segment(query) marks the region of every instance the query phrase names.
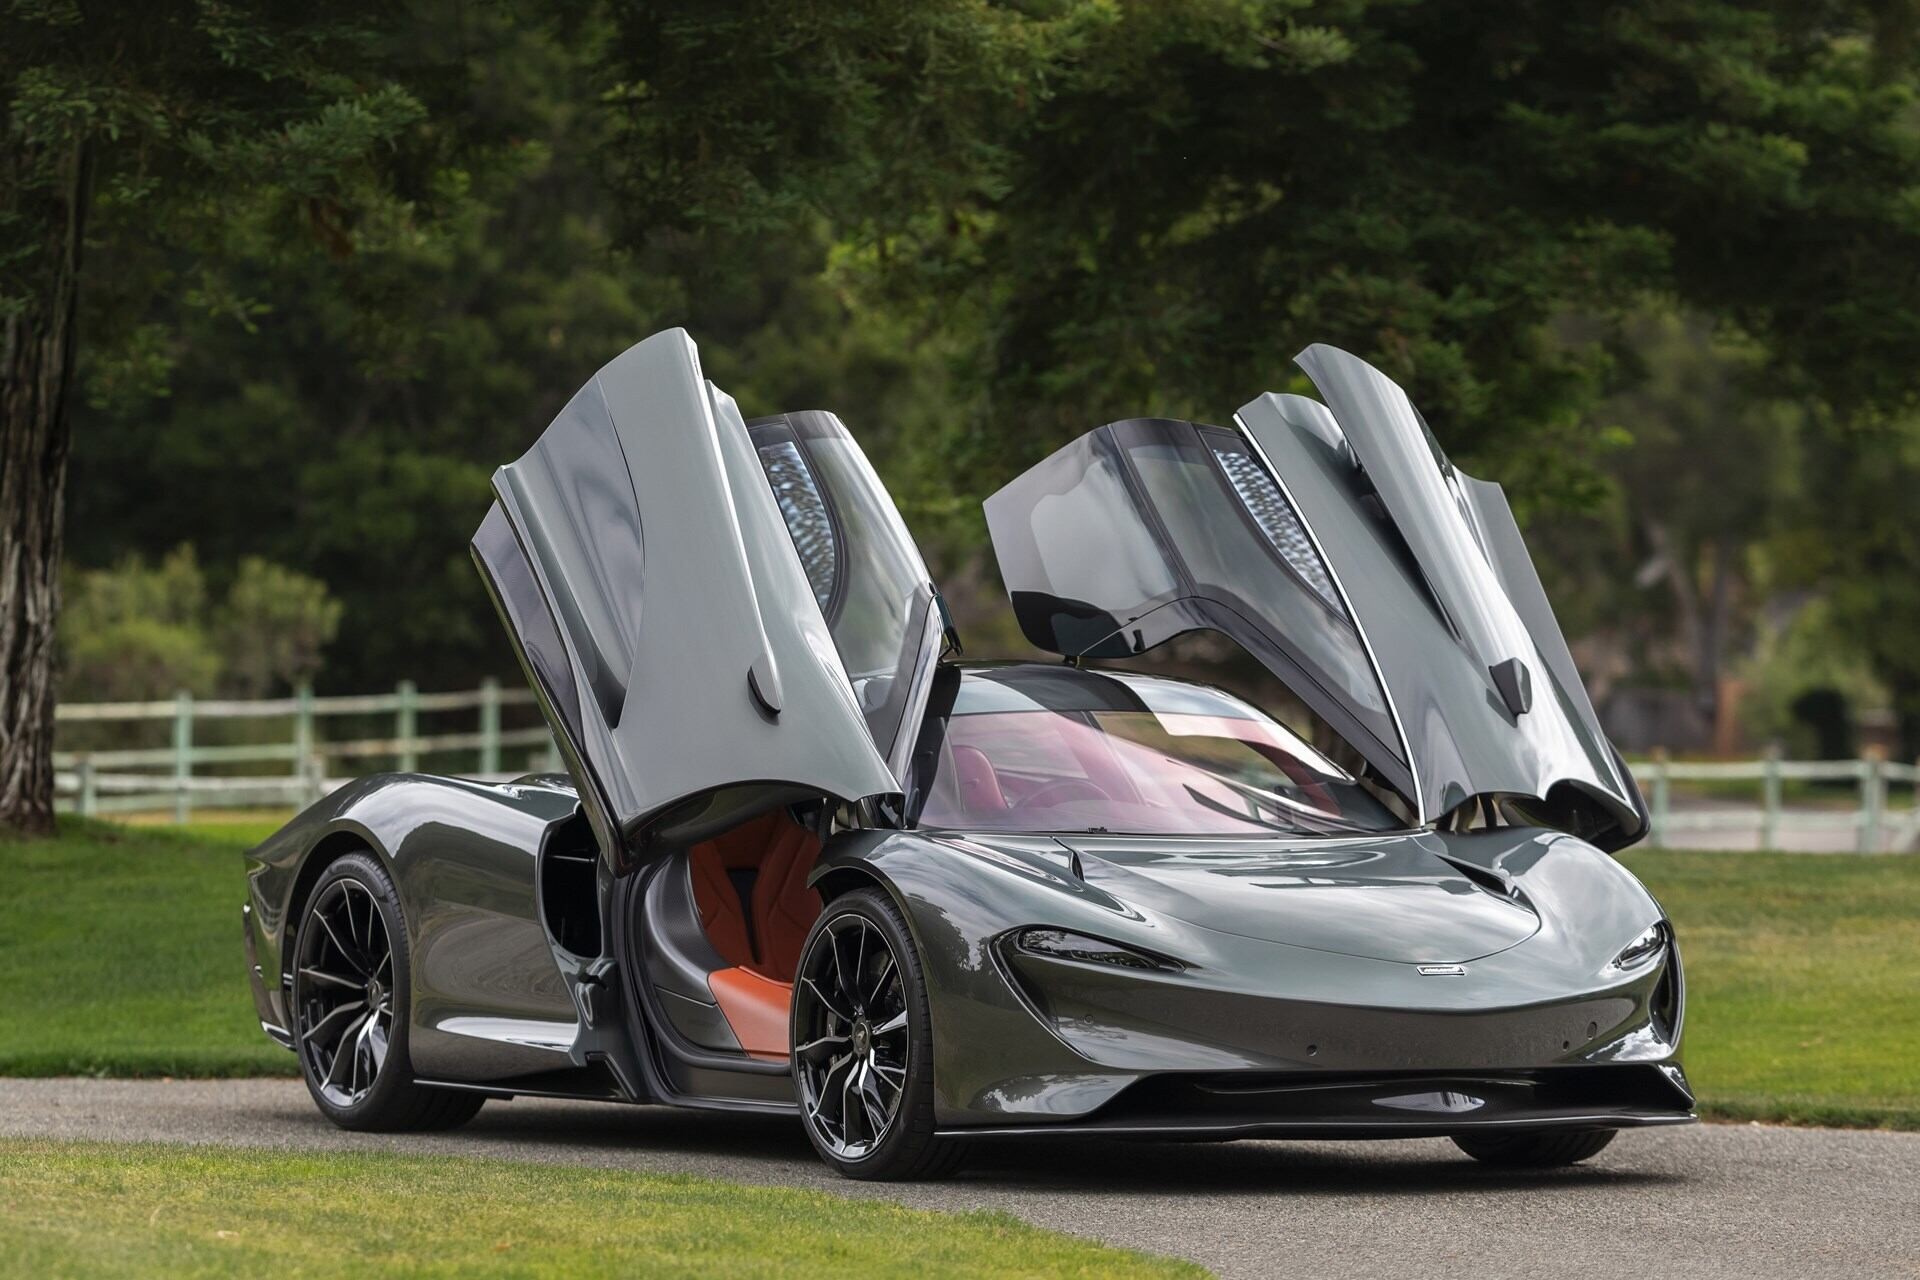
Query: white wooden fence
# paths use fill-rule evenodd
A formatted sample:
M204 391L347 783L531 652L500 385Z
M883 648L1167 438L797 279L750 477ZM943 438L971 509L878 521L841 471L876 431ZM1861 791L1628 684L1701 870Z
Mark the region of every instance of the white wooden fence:
M1861 852L1914 851L1920 844L1920 763L1896 763L1872 753L1857 761L1785 761L1773 753L1758 761L1720 762L1672 762L1657 752L1654 759L1631 766L1646 796L1652 819L1651 844L1685 846L1690 835L1752 832L1760 849L1805 847L1810 842L1822 849L1851 847ZM1760 784L1757 807L1698 801L1675 810L1675 784L1722 784L1730 782ZM1851 809L1833 803L1796 806L1785 804L1783 794L1788 780L1850 784L1855 799ZM1893 805L1892 787L1906 787L1908 804Z
M186 822L195 807L305 806L374 764L412 771L426 754L458 753L467 757L470 776L499 777L509 751L531 768L560 768L558 753L545 725L503 730L502 709L533 704L532 692L524 688L504 689L491 678L476 689L422 694L411 681L402 681L392 693L317 697L304 687L292 698L252 700L196 700L183 692L170 701L62 704L55 709L57 725L171 722L170 746L55 752L57 807L87 815L172 809L176 822ZM286 740L211 745L196 741L196 726L206 721L279 720L287 724ZM319 730L328 718L392 716L390 736L331 739ZM476 717L473 730L423 735L417 728L419 715L469 710ZM196 773L196 765L281 764L282 772L271 774ZM369 767L339 768L345 761L368 762Z
M289 699L197 701L185 693L164 702L61 704L56 713L60 725L171 723L170 746L56 752L56 792L59 808L87 815L171 810L177 823L188 821L194 808L305 806L356 775L381 766L413 771L429 753L443 769L480 777L501 777L509 752L526 768L560 769L559 755L545 726L502 729L502 709L533 705L531 691L487 680L474 690L422 693L409 680L384 694L317 697L305 688ZM1652 810L1654 844L1707 843L1730 834L1751 835L1759 848L1805 846L1906 851L1920 846L1920 765L1896 763L1872 755L1857 761L1786 761L1775 756L1753 761L1696 763L1671 761L1659 754L1632 767ZM279 719L288 725L285 740L209 745L196 740L196 726L204 722ZM1854 804L1788 805L1783 795L1788 782L1848 783ZM332 739L319 732L327 718L392 716L388 736ZM420 714L472 711L472 730L424 735L417 728ZM1756 805L1702 799L1696 784L1758 784ZM196 765L279 764L278 773L196 773ZM1895 787L1908 789L1909 804L1893 804ZM465 759L443 763L450 753Z

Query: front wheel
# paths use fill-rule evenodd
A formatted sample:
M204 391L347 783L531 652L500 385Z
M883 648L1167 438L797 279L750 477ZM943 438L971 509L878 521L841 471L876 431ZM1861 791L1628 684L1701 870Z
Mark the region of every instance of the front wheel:
M383 1131L445 1129L464 1123L481 1109L483 1094L425 1087L414 1082L407 1060L407 1008L410 968L399 898L382 864L366 852L343 855L324 870L308 898L296 938L292 994L293 1032L305 1082L319 1109L340 1128Z
M1459 1148L1476 1160L1496 1166L1541 1168L1571 1165L1595 1155L1612 1141L1617 1130L1554 1130L1507 1134L1456 1136L1452 1139Z
M866 1180L911 1180L943 1177L957 1167L963 1149L957 1139L936 1135L934 1123L931 1018L922 968L904 919L890 897L878 889L862 889L832 900L811 930L802 951L791 1010L791 1056L798 1100L809 1138L824 1161L845 1177Z

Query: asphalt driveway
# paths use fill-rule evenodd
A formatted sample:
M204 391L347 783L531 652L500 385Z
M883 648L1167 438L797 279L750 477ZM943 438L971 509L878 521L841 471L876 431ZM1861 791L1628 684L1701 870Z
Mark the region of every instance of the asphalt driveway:
M1920 1276L1920 1134L1713 1125L1628 1133L1587 1166L1526 1175L1482 1169L1441 1141L1147 1145L1076 1140L1012 1141L982 1147L959 1178L945 1183L879 1187L842 1181L818 1166L796 1124L670 1110L521 1100L489 1105L467 1128L440 1136L356 1135L335 1130L318 1116L298 1081L194 1082L0 1079L0 1135L217 1143L277 1148L424 1151L705 1175L887 1198L938 1209L993 1208L1060 1230L1199 1261L1223 1276L1351 1277L1690 1276L1736 1277Z

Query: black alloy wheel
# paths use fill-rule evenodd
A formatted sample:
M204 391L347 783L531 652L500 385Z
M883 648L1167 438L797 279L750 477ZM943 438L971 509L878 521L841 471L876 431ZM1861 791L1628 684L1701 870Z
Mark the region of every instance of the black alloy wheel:
M368 853L351 853L328 865L307 899L296 938L292 993L292 1031L304 1078L318 1108L340 1127L363 1130L449 1129L470 1119L484 1103L484 1094L422 1086L414 1081L406 1054L407 984L410 976L404 926L397 895L383 866Z
M878 889L864 889L832 900L814 926L803 949L794 990L791 1020L792 1060L798 1101L809 1137L825 1162L847 1177L875 1180L942 1177L958 1164L961 1144L934 1132L930 1020L921 968L906 925L890 898Z

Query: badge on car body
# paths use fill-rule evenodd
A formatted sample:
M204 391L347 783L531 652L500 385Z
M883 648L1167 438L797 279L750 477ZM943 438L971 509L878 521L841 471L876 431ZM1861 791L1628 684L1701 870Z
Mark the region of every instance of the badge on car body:
M1464 976L1467 972L1466 966L1458 964L1424 964L1416 966L1418 973L1423 976Z

